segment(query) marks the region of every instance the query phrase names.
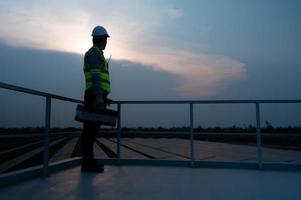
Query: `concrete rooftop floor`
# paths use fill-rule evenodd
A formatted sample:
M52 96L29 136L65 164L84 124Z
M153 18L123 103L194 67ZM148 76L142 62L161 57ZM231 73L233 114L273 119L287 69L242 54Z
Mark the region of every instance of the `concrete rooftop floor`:
M196 199L209 200L223 199L266 200L301 199L301 172L272 171L245 170L235 169L219 169L176 167L136 166L106 166L103 174L85 172L81 173L79 166L70 169L51 174L48 178L37 178L0 189L0 200L29 199L45 200L52 199L69 199L106 200L110 199L119 200L140 200L144 199L159 200L168 199L175 200L179 199L192 200Z

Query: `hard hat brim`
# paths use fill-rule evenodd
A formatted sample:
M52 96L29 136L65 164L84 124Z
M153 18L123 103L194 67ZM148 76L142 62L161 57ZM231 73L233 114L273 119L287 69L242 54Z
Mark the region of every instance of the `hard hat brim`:
M109 38L110 36L108 34L99 36L99 35L96 36L92 34L91 36L97 38Z

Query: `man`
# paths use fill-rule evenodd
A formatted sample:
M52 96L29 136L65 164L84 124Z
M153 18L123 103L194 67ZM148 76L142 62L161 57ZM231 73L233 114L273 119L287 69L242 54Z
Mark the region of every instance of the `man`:
M92 108L96 110L100 110L105 109L106 105L105 100L110 91L110 78L108 68L108 63L104 57L103 52L105 48L107 43L107 39L109 36L105 28L101 26L96 26L92 32L93 41L93 45L86 53L84 59L85 88L84 103L86 107ZM83 132L81 137L82 141L82 158L81 171L88 171L103 172L104 168L103 164L99 164L94 158L93 150L93 146L95 141L101 124L94 122L85 122L83 126Z

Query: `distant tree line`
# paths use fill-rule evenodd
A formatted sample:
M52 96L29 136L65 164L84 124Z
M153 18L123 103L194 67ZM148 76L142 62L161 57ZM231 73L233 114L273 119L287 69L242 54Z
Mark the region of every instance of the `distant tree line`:
M220 126L212 127L206 127L199 126L196 128L194 128L194 132L198 132L203 133L201 132L212 133L252 133L256 132L256 126L250 125L247 127L239 127L234 125L231 127L218 127ZM161 126L157 127L142 127L140 126L135 128L123 127L121 131L137 131L160 132L187 132L191 129L189 126L175 127L169 128L165 128ZM266 126L261 128L261 132L266 133L301 133L301 127L299 126L276 127L273 127L270 122L266 122ZM22 128L0 128L0 134L11 133L44 133L44 127L24 127ZM61 128L57 128L53 127L55 128L51 128L50 132L77 132L83 130L80 128L73 127ZM116 130L116 128L107 127L102 130Z
M232 127L218 127L220 126L214 127L209 127L205 128L201 126L199 126L196 128L194 128L194 132L201 132L222 133L252 133L256 132L256 127L252 125L248 125L250 126L244 128L233 125ZM121 129L124 131L150 131L169 132L186 132L190 130L189 126L176 127L170 128L165 128L161 126L157 127L143 127L131 128L127 128L125 127ZM301 127L297 126L280 127L276 127L268 126L267 127L263 127L261 128L261 132L266 133L300 133L301 135Z
M20 128L0 128L0 134L7 133L13 133L11 134L18 133L43 133L44 131L44 127L24 127ZM69 128L51 128L50 132L70 132L81 131L81 128L71 127L67 127Z

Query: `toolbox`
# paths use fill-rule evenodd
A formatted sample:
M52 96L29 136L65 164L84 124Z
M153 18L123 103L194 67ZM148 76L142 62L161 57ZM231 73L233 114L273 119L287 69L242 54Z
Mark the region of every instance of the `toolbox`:
M98 111L95 110L84 106L85 105L78 104L76 109L75 120L81 122L98 122L102 124L102 125L115 126L118 118L118 112L113 110L107 109L102 110Z

